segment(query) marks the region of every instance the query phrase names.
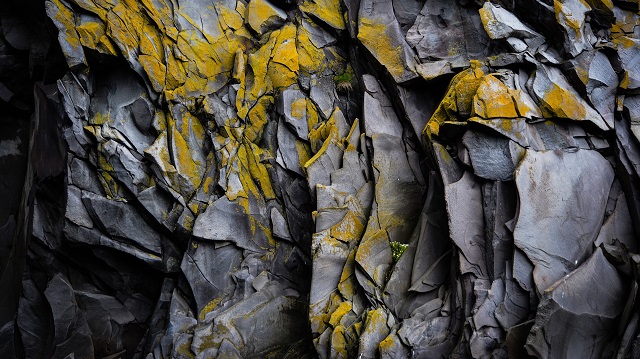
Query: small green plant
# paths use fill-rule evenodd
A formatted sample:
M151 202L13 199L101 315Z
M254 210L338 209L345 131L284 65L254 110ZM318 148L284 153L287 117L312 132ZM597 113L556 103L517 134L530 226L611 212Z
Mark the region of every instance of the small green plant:
M336 89L340 92L348 92L352 91L353 87L352 83L354 79L354 75L353 68L349 65L348 65L343 73L335 75L334 80L336 83Z
M404 244L399 242L391 241L390 244L392 252L392 258L394 262L397 262L408 247L408 244Z
M333 77L336 82L348 82L350 83L353 79L354 74L353 73L351 69L351 67L348 67L346 71Z

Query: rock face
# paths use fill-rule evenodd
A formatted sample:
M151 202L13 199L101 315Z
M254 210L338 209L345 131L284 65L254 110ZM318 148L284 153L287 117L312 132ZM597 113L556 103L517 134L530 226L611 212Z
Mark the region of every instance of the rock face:
M637 1L263 0L109 0L9 0L0 7L0 313L0 357L57 358L640 358L640 86L640 5Z

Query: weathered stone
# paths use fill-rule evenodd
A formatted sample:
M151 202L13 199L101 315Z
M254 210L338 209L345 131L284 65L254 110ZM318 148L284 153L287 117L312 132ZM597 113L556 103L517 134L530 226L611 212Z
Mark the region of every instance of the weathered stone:
M501 39L506 39L514 37L524 39L541 36L521 22L516 16L507 10L501 7L488 2L483 4L483 6L479 11L483 26L489 36L492 40Z
M527 351L531 354L541 358L548 358L550 354L549 348L553 348L564 355L571 357L592 358L597 358L602 356L616 323L615 319L622 310L627 287L613 265L608 262L599 247L589 259L575 270L546 290L537 315L535 324L527 340ZM610 300L597 300L602 293L606 293ZM571 330L567 330L566 323L571 323Z
M287 17L285 12L272 4L269 0L256 0L249 2L247 8L246 21L252 29L261 35L266 32L273 29L282 24Z
M564 118L581 121L586 120L591 122L603 130L607 130L608 126L600 114L581 98L575 90L570 86L565 77L558 68L541 65L537 69L530 91L537 97L540 102L540 108L544 116Z
M638 357L637 239L640 228L640 119L638 63L640 20L638 1L572 0L543 1L347 0L202 0L182 1L8 0L0 12L0 285L0 357L301 358L577 357Z
M386 69L396 82L403 82L416 77L415 68L416 63L413 56L413 52L407 43L396 18L393 11L393 5L391 1L371 0L364 0L360 2L360 9L358 15L358 38L379 63Z
M535 266L533 274L538 293L542 294L547 288L579 265L589 253L603 220L607 197L613 181L613 172L609 163L596 151L579 150L575 152L549 151L539 152L527 151L515 174L520 204L514 232L515 245L522 249Z

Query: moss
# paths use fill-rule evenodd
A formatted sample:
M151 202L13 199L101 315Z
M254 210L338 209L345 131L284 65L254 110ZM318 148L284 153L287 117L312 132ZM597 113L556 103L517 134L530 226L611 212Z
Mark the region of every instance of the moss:
M349 65L344 72L333 77L336 83L336 91L343 93L347 93L353 91L353 84L354 76L352 68Z
M308 14L311 14L335 29L341 30L345 29L345 24L339 0L310 0L308 1L303 1L300 5L300 10Z
M391 241L390 244L392 251L392 257L394 262L397 262L408 247L408 245L399 242Z
M351 302L342 302L331 315L329 322L329 324L333 327L337 327L341 320L343 316L350 312L352 310L353 306Z
M223 298L216 298L208 303L200 312L199 315L199 320L201 321L205 319L206 314L212 311L218 307L222 301Z
M406 71L402 48L400 43L395 43L389 33L388 25L378 19L372 19L365 17L359 17L358 32L357 37L362 43L374 56L389 72L397 81L401 80Z
M352 83L354 79L354 75L353 68L349 65L348 64L345 70L345 71L333 77L337 84L338 83Z
M191 351L191 346L192 342L193 341L189 340L184 342L178 347L177 352L182 355L189 358L195 358L195 354Z

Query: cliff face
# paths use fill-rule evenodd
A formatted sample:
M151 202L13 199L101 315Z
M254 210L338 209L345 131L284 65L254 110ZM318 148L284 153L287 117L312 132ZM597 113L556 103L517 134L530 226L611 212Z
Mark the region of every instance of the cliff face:
M0 9L0 290L0 358L429 358L454 357L620 358L640 356L638 285L640 212L640 2L584 0L474 1L426 0L82 0L10 1Z

